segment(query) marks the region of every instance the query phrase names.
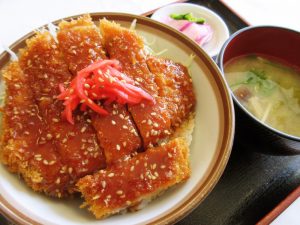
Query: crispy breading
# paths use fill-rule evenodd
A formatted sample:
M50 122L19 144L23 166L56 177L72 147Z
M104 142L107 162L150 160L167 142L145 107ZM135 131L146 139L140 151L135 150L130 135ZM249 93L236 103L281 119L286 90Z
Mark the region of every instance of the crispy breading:
M99 219L105 217L118 213L122 210L136 205L143 201L155 198L158 194L172 186L181 182L189 178L190 172L188 157L189 148L184 138L177 138L160 147L147 149L146 152L137 154L136 156L115 164L106 170L102 170L94 175L85 177L79 180L77 185L86 202L84 206L88 205L93 214Z
M134 31L124 28L117 24L104 19L100 21L100 31L87 14L75 20L60 22L56 40L49 32L44 31L27 40L27 47L21 50L19 62L13 62L2 72L6 85L6 93L2 121L0 159L12 172L19 173L33 190L57 197L68 196L79 190L85 199L85 203L97 218L103 218L118 213L123 209L132 210L139 208L142 202L151 200L167 189L188 179L190 175L189 160L189 146L194 123L194 114L195 98L191 80L185 67L170 60L150 56L145 53L143 38ZM66 87L80 70L100 59L118 59L125 74L135 80L135 84L149 93L155 98L156 103L152 104L146 101L136 105L123 105L115 103L102 106L110 113L105 118L89 110L83 112L78 109L74 112L75 124L70 124L62 118L64 106L62 101L57 100L56 96L60 93L58 85L63 83Z
M136 152L141 146L141 141L134 123L125 105L115 103L114 105L104 105L103 107L109 112L109 116L101 116L93 112L88 113L91 117L92 124L97 132L100 144L104 151L107 163L110 164L117 160ZM78 71L95 61L101 59L106 59L105 51L102 45L102 38L98 29L92 21L90 17L86 15L70 22L62 21L59 25L60 30L58 31L57 38L59 42L59 46L69 67L69 68L73 73L74 77Z
M147 59L147 64L150 70L155 76L155 82L159 88L159 96L163 97L167 103L167 105L171 118L171 125L176 128L180 126L183 121L188 118L189 114L194 111L195 102L195 95L193 89L192 79L188 73L187 68L182 65L183 64L173 62L172 60L149 56Z
M70 81L71 75L60 51L57 44L49 32L43 32L28 40L26 49L22 50L20 57L20 66L28 76L31 87L41 113L47 125L49 131L48 139L52 139L56 146L62 162L67 168L65 172L69 173L71 177L70 184L70 192L74 191L74 183L79 178L105 167L105 159L103 152L98 143L95 130L87 121L86 115L80 112L75 113L75 125L71 124L61 118L61 113L64 107L62 102L55 98L59 93L58 84Z
M33 96L27 77L20 68L18 62L11 62L3 73L6 85L6 93L4 110L2 122L2 135L0 156L3 163L6 164L11 171L21 174L29 186L36 191L41 191L53 196L60 196L65 194L69 183L69 175L60 173L64 165L61 162L60 157L55 146L52 141L47 139L47 131L45 122L41 116ZM59 194L56 190L60 190Z
M159 94L158 86L155 82L155 77L148 69L146 61L147 57L144 51L144 44L142 39L136 32L123 28L118 24L102 19L100 22L100 29L102 34L105 47L110 58L113 58L119 60L122 66L122 71L130 77L134 79L137 86L139 86L148 92L155 98L156 104L152 105L147 102L141 104L130 106L128 108L139 130L143 140L144 146L146 148L157 144L159 140L168 136L172 132L171 128L170 113L167 106L167 102L157 94Z

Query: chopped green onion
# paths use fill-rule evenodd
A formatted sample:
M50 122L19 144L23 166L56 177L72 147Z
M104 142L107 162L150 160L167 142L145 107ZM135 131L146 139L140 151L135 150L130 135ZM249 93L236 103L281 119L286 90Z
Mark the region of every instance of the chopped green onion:
M186 20L190 22L194 22L199 24L203 24L205 23L205 19L201 17L200 18L194 17L192 13L189 13L185 14L170 14L170 16L172 19L179 20Z

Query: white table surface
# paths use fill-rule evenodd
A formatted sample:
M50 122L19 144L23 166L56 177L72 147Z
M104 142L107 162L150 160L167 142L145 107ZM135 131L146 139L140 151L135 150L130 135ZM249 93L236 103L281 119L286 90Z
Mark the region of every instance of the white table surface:
M170 3L175 2L175 0L0 0L0 54L3 50L2 45L8 46L18 39L25 35L27 33L41 26L57 19L74 15L86 13L110 11L111 12L124 12L136 14L140 14L148 12Z

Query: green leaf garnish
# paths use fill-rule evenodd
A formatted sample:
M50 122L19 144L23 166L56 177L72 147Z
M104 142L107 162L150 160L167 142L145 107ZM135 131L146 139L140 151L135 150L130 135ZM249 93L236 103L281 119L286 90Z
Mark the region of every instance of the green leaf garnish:
M172 19L179 20L186 20L190 22L194 22L198 24L203 24L205 23L205 19L200 17L201 18L194 17L192 13L189 13L185 14L170 14L170 16Z
M266 72L262 70L260 71L256 69L250 69L249 72L254 74L258 77L263 80L266 80L267 78L265 73Z
M269 95L276 86L276 84L272 81L268 79L266 74L265 71L261 70L254 69L250 69L247 73L247 77L246 80L231 85L229 86L233 89L237 88L241 85L251 85L255 86L264 93Z

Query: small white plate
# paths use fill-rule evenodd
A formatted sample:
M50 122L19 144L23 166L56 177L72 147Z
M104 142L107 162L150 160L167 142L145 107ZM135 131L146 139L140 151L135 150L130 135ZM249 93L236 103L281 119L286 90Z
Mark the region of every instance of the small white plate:
M212 57L218 54L221 48L224 43L229 37L229 31L224 21L215 13L209 9L198 5L186 3L179 3L175 4L171 4L161 8L152 14L151 18L160 22L162 22L165 17L173 13L178 14L192 13L196 17L202 17L206 19L206 23L210 25L213 31L213 36L211 40L207 43L202 46L201 47Z

